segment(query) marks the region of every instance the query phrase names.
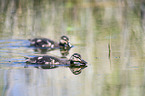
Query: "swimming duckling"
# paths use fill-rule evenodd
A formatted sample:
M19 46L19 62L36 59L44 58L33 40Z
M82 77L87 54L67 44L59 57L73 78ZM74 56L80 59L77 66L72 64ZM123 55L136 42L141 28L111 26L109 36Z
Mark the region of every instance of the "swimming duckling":
M60 42L58 43L52 40L45 38L39 38L29 39L31 47L32 46L33 46L44 49L46 48L47 50L47 48L52 49L59 48L68 49L68 51L71 47L72 49L72 46L69 41L69 38L66 36L61 36Z
M27 59L26 62L27 63L35 64L48 66L53 65L53 66L57 65L61 65L72 66L70 67L75 66L83 66L81 65L86 66L87 66L87 62L82 59L81 60L81 55L77 53L75 53L69 58L71 59L65 59L67 58L64 59L51 56L38 56L30 58L25 58Z

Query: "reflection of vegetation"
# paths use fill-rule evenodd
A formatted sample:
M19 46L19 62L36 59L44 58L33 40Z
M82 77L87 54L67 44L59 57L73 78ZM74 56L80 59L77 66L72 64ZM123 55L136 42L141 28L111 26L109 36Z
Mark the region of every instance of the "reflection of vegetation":
M84 94L80 94L83 96L93 94L100 96L123 96L127 95L134 96L139 96L145 92L143 92L144 80L144 69L143 71L144 63L144 40L145 10L144 3L141 4L139 0L131 0L133 1L126 0L122 1L122 0L115 1L115 0L106 1L98 0L0 0L0 38L25 38L23 39L34 37L48 37L54 39L59 38L63 34L70 35L72 42L78 45L86 45L84 46L80 46L77 51L86 56L87 60L91 65L89 72L85 73L86 75L81 78L83 83L86 84L84 90ZM110 49L110 58L107 57ZM107 72L107 76L103 74ZM110 48L108 50L108 43ZM73 52L76 51L74 47ZM110 60L111 62L111 69L110 66ZM99 59L95 59L96 56Z

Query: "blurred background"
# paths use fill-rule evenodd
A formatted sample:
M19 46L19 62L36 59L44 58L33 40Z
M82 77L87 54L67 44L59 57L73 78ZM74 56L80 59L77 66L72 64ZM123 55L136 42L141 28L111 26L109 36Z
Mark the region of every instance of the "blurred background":
M145 58L144 54L145 44L145 1L137 0L0 0L0 78L0 95L3 96L145 96L145 75L144 64ZM69 68L63 67L55 69L48 70L33 68L35 67L24 68L24 56L32 56L41 54L35 51L31 48L25 47L29 45L28 39L38 37L42 37L49 38L53 40L58 42L63 34L69 37L71 44L75 46L75 47L71 49L67 58L69 58L74 52L80 53L83 59L88 62L88 67L83 70L81 74L77 75L72 74ZM60 57L61 55L59 50L56 50L45 53L48 55L51 55Z

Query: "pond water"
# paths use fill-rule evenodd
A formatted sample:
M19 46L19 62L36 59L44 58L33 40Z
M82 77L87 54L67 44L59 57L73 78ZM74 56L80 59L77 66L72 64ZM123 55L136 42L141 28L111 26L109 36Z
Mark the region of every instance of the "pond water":
M145 41L144 43L145 37L144 31L145 17L144 4L136 0L129 1L115 0L54 0L1 0L0 3L0 78L0 96L145 96L144 88L145 90L145 74L144 67L145 55L144 57ZM80 53L83 59L88 62L88 66L78 75L74 75L69 68L63 66L53 69L39 69L32 66L25 68L26 63L24 57L31 57L39 55L50 55L58 57L61 57L61 54L59 50L53 50L43 54L38 51L34 51L34 47L29 47L30 43L29 43L28 39L38 37L43 37L51 39L58 42L63 34L69 37L71 44L75 46L69 51L67 58L69 59L73 53Z

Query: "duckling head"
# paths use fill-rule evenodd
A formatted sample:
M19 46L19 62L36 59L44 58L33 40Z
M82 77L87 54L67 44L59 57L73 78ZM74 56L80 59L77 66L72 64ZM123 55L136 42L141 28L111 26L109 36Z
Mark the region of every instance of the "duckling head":
M59 44L61 48L66 48L64 49L68 48L66 49L71 48L74 47L70 44L69 39L67 36L61 36L61 38Z
M81 59L81 55L78 53L74 53L70 58L69 60L72 67L73 66L87 66L87 62L85 60Z

